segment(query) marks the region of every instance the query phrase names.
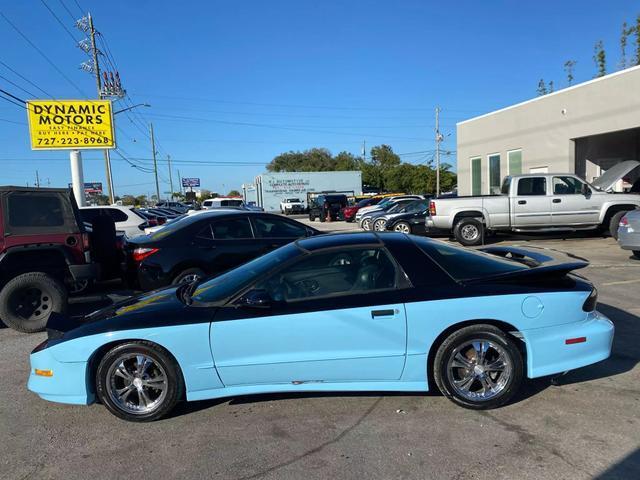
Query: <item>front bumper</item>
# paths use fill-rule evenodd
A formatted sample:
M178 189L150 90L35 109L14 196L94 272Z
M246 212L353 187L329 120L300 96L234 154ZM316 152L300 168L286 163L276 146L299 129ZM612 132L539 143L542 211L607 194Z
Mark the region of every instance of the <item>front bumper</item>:
M587 314L584 320L561 325L526 330L520 331L527 348L527 373L529 378L535 378L564 372L589 365L606 359L610 356L614 333L614 327L613 322L599 312L595 311ZM586 341L580 343L566 344L566 339L585 337Z
M31 368L27 388L46 400L61 403L84 405L92 404L95 399L94 393L89 390L89 371L87 362L60 362L54 358L49 347L31 354L30 359ZM53 375L49 377L36 375L35 369L53 371Z
M624 250L640 250L640 232L631 227L620 227L618 231L618 242L620 246Z

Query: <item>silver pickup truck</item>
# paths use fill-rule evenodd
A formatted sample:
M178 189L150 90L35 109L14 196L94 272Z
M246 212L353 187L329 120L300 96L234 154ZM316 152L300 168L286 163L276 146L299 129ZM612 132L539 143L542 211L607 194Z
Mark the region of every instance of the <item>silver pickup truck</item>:
M573 174L533 174L506 176L499 195L476 196L435 199L430 202L429 215L426 220L427 231L452 232L457 241L466 246L483 244L485 234L500 231L522 232L543 231L569 231L601 228L616 238L619 221L626 212L640 207L640 195L609 192L616 182L640 165L637 161L629 160L614 166L590 184Z

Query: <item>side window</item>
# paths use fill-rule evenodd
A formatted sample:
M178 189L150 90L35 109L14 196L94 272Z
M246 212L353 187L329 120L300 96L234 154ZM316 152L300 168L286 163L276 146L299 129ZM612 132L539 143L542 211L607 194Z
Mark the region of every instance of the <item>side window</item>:
M83 222L92 223L95 218L95 217L99 215L100 209L95 208L92 208L88 209L81 209L79 210L80 214L80 217Z
M553 195L573 195L582 194L583 187L583 183L577 179L573 177L565 176L561 176L557 177L553 177Z
M396 267L385 251L379 248L353 249L337 250L326 253L317 253L305 257L300 261L259 283L256 288L265 289L275 301L297 301L323 297L353 294L360 294L388 289L396 288Z
M8 198L8 225L15 227L52 227L63 226L65 222L63 208L59 195L53 194L11 193Z
M264 238L298 238L306 236L306 229L304 226L295 224L282 219L267 217L258 217L253 218L256 229L257 236Z
M519 179L518 184L517 196L538 195L546 195L546 177L525 177Z
M218 240L248 239L253 238L251 227L248 218L244 218L222 219L214 220L210 225L213 239Z
M109 215L110 215L114 222L123 222L127 221L128 217L127 214L117 209L112 208L108 208L103 210Z

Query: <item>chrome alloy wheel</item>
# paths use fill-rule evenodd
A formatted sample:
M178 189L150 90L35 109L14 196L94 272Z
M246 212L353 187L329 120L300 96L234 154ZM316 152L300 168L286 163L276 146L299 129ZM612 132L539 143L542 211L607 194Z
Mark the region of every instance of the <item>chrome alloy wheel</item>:
M471 242L476 240L480 236L480 232L477 226L469 224L470 225L465 225L461 228L460 233L461 237L465 240Z
M371 228L371 220L370 218L366 218L362 221L361 226L361 228L366 231L369 231Z
M374 221L374 230L377 231L385 231L386 227L386 220L382 219L381 219Z
M409 224L404 223L400 223L394 227L394 231L407 234L411 233Z
M475 402L489 400L497 396L506 388L513 373L513 363L509 354L500 344L484 339L475 339L465 342L452 351L447 361L447 375L450 383L456 393L467 400Z
M193 273L194 274L189 274L184 276L181 280L180 283L191 283L199 281L201 279L200 275Z
M162 366L151 357L141 353L127 353L118 357L111 365L107 373L106 389L110 399L124 412L134 415L147 414L157 409L163 402L166 396L168 387L167 376Z

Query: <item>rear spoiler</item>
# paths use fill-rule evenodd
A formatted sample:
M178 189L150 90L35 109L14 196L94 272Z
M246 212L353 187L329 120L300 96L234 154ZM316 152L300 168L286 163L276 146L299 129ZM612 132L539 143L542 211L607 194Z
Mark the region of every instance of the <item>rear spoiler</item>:
M480 251L518 262L530 268L524 269L472 280L475 283L489 279L494 280L512 280L543 276L562 276L574 270L585 268L589 265L589 261L581 257L551 249L536 247L521 248L517 247L488 247L480 249Z

